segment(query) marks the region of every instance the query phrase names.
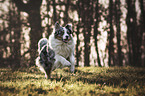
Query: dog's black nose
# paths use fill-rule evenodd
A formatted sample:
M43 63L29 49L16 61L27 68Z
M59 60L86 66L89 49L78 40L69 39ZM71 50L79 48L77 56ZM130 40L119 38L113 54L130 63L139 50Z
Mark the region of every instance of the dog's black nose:
M69 37L70 36L66 36L66 41Z

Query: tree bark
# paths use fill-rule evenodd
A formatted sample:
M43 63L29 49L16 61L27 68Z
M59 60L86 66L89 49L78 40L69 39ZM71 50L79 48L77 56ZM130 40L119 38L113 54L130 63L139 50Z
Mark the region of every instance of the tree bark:
M114 44L113 40L114 36L113 23L113 11L112 13L113 5L113 1L111 0L109 0L109 27L110 31L108 33L109 44L108 49L109 49L108 52L109 55L108 60L108 65L110 66L114 66Z
M145 1L141 0L140 1L140 5L142 17L144 26L145 26Z
M82 48L79 48L80 44L80 40L79 37L81 25L83 23L80 23L81 15L80 16L81 10L79 3L80 5L80 1L78 1L77 4L77 6L76 6L78 10L77 9L78 13L79 19L77 26L77 33L76 31L77 41L75 49L76 47L76 66L79 66L79 61L80 63L81 55L80 57L82 50Z
M138 67L142 66L141 63L142 60L141 59L142 52L141 51L142 42L143 32L142 28L143 28L145 27L142 27L142 23L144 22L140 22L139 26L137 23L137 14L135 10L135 1L133 0L127 0L127 8L128 10L127 17L126 21L128 30L127 31L127 37L129 49L129 61L130 65ZM141 21L143 21L142 19Z
M92 10L90 4L90 0L86 0L88 1L81 1L79 2L79 6L81 11L80 12L80 16L82 20L83 31L81 32L83 32L84 40L84 66L90 66L90 41L91 31L91 27L92 19L91 21L92 17L92 12L91 14Z
M58 18L57 19L56 7L56 2L57 1L53 0L53 20L55 25L55 21L56 22Z
M132 31L130 26L131 26L130 18L131 14L131 3L130 5L131 0L128 0L126 1L127 5L127 10L128 10L126 19L127 29L127 36L128 46L129 52L128 54L129 64L127 65L131 65L133 63L132 56L132 52L131 39L131 31Z
M70 4L70 0L66 0L65 10L64 15L64 22L67 24L69 20L68 12Z
M78 22L77 28L77 32L76 33L77 37L76 50L76 66L79 66L79 62L81 58L80 57L81 53L81 49L79 49L80 41L79 37L80 31L79 33L80 27ZM80 22L80 21L79 20L79 22Z
M31 55L30 64L31 66L34 65L36 57L37 57L37 43L42 36L42 31L41 20L40 9L42 1L43 0L37 0L37 3L36 0L31 0L26 3L25 5L25 2L24 4L22 0L13 0L13 1L16 5L20 11L22 11L27 12L29 16L28 20L30 24L31 29L30 34L30 57Z
M141 0L138 2L140 2L141 14L140 19L141 17L140 24L140 25L142 29L142 35L141 36L143 36L143 34L145 34L145 27L144 28L145 24L145 1ZM145 56L143 58L141 58L142 60L142 66L145 66ZM144 47L142 51L144 51L145 49L145 39L142 44L144 44L142 46ZM145 54L145 52L142 52L143 55L145 55ZM144 32L144 33L143 33L143 32Z
M101 63L100 58L98 47L97 41L98 43L97 36L99 33L98 27L100 19L99 10L98 3L99 5L98 1L99 2L98 0L97 1L95 9L95 20L96 18L94 29L94 33L93 38L94 36L95 47L97 54L97 58L98 66L101 67L102 67Z
M116 17L116 21L117 35L117 45L118 51L117 49L118 59L116 60L120 61L118 63L118 66L122 66L123 65L122 62L123 58L122 60L122 50L121 52L122 48L120 43L121 41L121 35L120 31L121 33L120 22L121 15L120 4L120 0L116 0L115 5L115 11L116 9L115 13L116 12L115 16L116 14L115 19Z
M30 66L35 64L35 60L37 56L37 44L38 42L42 36L42 31L41 22L40 9L39 11L37 10L33 11L35 10L31 10L28 14L29 14L29 20L28 20L30 24L31 29L30 34L30 40L31 38L30 43L30 55L31 57Z
M21 34L21 25L20 16L20 12L17 12L17 8L15 8L15 6L10 0L9 4L10 2L9 11L9 18L8 23L9 21L9 26L8 28L10 37L9 40L10 45L6 45L10 47L10 53L8 53L8 54L12 53L11 54L9 58L8 62L10 65L12 69L16 69L20 68L21 58L21 46L20 42Z
M85 58L84 62L85 64L83 65L88 66L90 66L90 41L91 31L91 27L92 23L91 25L92 21L92 11L91 7L93 6L90 6L91 1L89 0L88 1L84 1L84 6L85 4L84 9L84 14L82 14L82 18L83 16L82 20L84 23L84 30L83 31L84 35L83 33L84 37L84 44L85 42L84 47L85 47L84 52L84 60ZM83 15L86 14L88 15Z
M15 59L14 60L16 65L15 69L16 67L19 68L20 68L21 58L21 45L20 41L21 35L21 25L20 16L20 12L18 12L18 14L16 26L14 36L15 42L14 43L14 47L13 45L14 49L14 55Z

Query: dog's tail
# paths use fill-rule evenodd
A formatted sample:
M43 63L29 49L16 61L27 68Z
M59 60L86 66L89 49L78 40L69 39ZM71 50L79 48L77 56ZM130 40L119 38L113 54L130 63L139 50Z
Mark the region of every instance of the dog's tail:
M47 38L43 38L39 40L38 45L38 52L40 52L43 48L44 47L47 45L48 45L48 39Z
M41 51L45 50L43 51L47 51L46 48L47 50L46 46L47 48L48 42L47 38L43 38L39 40L38 45L38 50L39 56L36 58L35 63L38 68L39 66L40 71L41 71L45 73L46 73L44 67L45 69L45 64L43 59L40 55L44 55L42 54L43 52ZM45 56L43 56L43 57L44 57Z

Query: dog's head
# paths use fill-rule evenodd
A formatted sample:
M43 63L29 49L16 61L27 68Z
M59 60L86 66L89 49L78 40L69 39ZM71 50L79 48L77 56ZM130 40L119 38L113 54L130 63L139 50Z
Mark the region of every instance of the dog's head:
M55 38L64 42L65 43L69 42L71 40L72 36L72 26L69 24L68 24L64 27L60 26L57 21L55 24Z

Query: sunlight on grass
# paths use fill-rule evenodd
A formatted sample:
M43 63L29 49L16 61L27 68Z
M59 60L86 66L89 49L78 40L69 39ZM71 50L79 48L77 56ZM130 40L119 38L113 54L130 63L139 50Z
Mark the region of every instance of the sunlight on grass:
M8 96L15 95L19 94L20 96L23 95L27 95L31 96L36 95L51 96L49 95L56 96L54 95L61 96L59 95L68 96L84 96L109 95L123 95L145 95L145 82L144 84L145 78L145 71L143 68L123 67L112 67L108 68L92 67L80 67L76 68L75 74L71 74L68 69L68 68L63 69L59 69L53 72L52 73L52 78L47 80L46 78L45 80L44 74L40 72L37 68L33 67L25 71L24 70L26 69L22 69L18 71L12 71L11 69L3 68L0 69L0 96L6 95Z

